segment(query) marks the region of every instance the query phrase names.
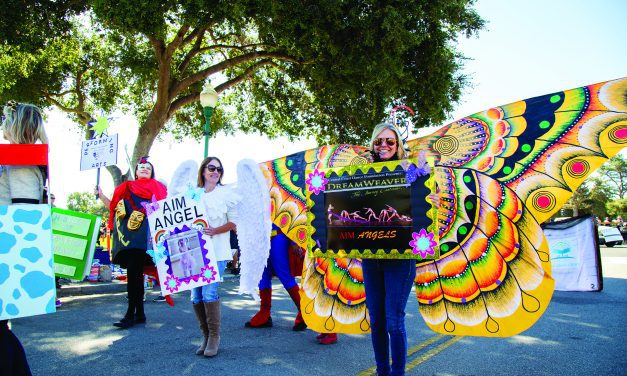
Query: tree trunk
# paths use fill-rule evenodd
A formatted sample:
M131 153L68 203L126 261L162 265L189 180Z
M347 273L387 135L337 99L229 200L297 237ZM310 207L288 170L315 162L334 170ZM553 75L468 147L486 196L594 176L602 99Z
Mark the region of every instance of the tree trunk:
M155 106L152 112L143 124L139 127L138 132L137 139L131 159L131 168L134 169L140 158L144 156L148 156L151 148L155 140L167 121L167 110L166 106ZM155 166L155 174L158 174L158 166Z

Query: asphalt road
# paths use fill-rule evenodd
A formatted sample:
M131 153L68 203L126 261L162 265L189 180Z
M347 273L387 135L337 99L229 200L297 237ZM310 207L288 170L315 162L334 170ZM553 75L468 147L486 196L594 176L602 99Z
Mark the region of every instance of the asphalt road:
M374 363L369 337L361 335L341 335L337 345L324 346L316 343L313 331L291 332L295 310L288 295L278 283L274 287L273 316L275 327L267 329L246 329L243 324L257 311L258 305L250 298L237 295L237 279L223 283L223 301L222 342L218 356L212 359L196 356L193 352L200 342L197 325L186 294L177 294L174 307L149 301L158 294L152 291L146 306L148 324L121 331L110 325L123 315L125 307L124 292L63 298L64 305L56 314L13 320L13 329L23 343L34 375L211 375L342 375L371 374ZM600 292L555 292L551 303L544 315L532 328L519 335L508 338L451 337L438 335L428 329L418 313L416 300L409 298L407 321L409 344L408 375L626 375L627 369L627 245L613 248L602 248L604 279L604 290Z

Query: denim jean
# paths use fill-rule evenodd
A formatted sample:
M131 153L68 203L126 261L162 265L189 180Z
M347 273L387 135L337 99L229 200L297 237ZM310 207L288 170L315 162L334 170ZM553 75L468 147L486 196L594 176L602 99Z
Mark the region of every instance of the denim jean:
M369 311L371 330L371 338L374 352L378 375L405 375L405 370L407 347L407 339L405 327L405 308L416 274L415 260L395 260L363 259L362 266L366 296L366 304ZM391 368L389 359L390 351L392 356Z
M211 283L211 284L193 288L191 291L191 300L193 304L197 304L201 302L210 302L219 300L218 288L221 282ZM223 276L228 261L224 260L225 261L217 261L218 270L221 276Z

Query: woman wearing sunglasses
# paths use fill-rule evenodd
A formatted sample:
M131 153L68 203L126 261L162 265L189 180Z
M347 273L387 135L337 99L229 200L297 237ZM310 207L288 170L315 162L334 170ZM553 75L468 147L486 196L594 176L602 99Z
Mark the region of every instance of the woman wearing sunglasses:
M221 181L224 171L221 161L216 157L207 157L202 161L198 173L197 186L204 189L205 193L200 197L207 217L207 227L203 228L203 233L210 236L216 258L220 275L224 273L227 262L232 259L230 240L230 231L235 229L235 222L236 216L235 207L242 198L230 189L224 186ZM203 336L201 346L196 350L196 354L212 357L217 354L220 341L221 307L218 292L219 282L199 287L193 288L191 292L191 301Z
M135 180L129 180L122 183L115 188L111 201L104 195L100 187L96 187L96 194L110 210L109 226L112 232L113 244L112 248L113 258L112 262L119 265L127 270L127 282L128 302L127 311L121 320L112 325L124 329L130 328L136 324L142 324L146 322L146 318L144 310L144 267L154 266L152 259L147 253L147 249L151 246L148 223L145 207L141 204L151 202L153 195L157 201L167 197L167 188L161 183L155 179L154 165L148 161L146 157L142 157L135 168Z
M366 296L366 305L369 311L371 331L371 339L373 347L378 375L404 375L405 371L407 348L407 339L405 327L405 309L416 274L416 262L412 259L362 259L362 266ZM370 144L374 161L379 162L403 159L407 157L407 152L401 143L402 138L397 127L388 123L381 123L376 126L373 131ZM439 207L439 200L436 194L429 197ZM392 361L390 367L390 353Z
M366 296L366 303L370 317L372 343L375 354L378 375L403 375L406 361L407 343L404 320L406 303L415 277L415 260L362 259L362 266ZM396 126L388 123L379 123L374 129L371 137L370 148L374 162L380 162L403 159L407 157L407 152L402 146L400 132ZM331 344L337 342L337 333L321 333L316 338L322 344ZM439 204L438 196L433 194L430 198ZM392 368L389 361L390 348L392 355Z

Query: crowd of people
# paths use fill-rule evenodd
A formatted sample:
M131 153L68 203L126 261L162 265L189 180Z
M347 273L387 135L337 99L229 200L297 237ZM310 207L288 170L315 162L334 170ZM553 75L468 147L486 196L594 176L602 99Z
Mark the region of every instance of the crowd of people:
M148 253L152 246L147 222L145 205L153 199L160 200L167 197L167 187L155 179L155 166L144 157L136 165L133 177L116 187L110 199L97 187L97 195L110 210L109 228L114 239L112 262L127 270L128 305L123 317L112 325L123 329L147 322L144 307L144 269L155 265ZM363 259L362 264L367 307L370 315L371 339L378 375L404 375L407 350L407 339L405 327L405 307L415 278L416 268L415 260ZM235 209L240 197L221 183L225 170L218 157L208 157L203 160L197 173L197 187L203 190L201 201L208 216L208 224L201 231L210 238L216 255L219 272L224 273L228 261L233 262L232 235L236 229L237 213ZM288 265L287 252L291 242L275 225L272 235L270 255L259 286L261 299L260 310L244 325L249 328L266 328L272 326L271 310L272 276L276 274L293 301L298 311L293 327L294 332L305 330L307 326L300 312L300 289ZM194 353L213 358L219 350L221 321L220 282L191 289L190 300L202 334L201 346ZM0 175L0 205L27 203L41 203L46 178L43 170L37 167L5 168L5 174ZM4 107L4 136L10 143L47 143L40 110L32 105L15 103ZM405 159L408 151L397 127L389 123L380 123L374 129L369 143L374 162ZM3 363L17 370L29 370L20 342L11 332L5 319L0 326L0 351ZM337 333L321 333L316 337L319 343L327 345L337 343ZM184 266L189 274L193 260L187 260ZM182 254L187 250L185 239L181 239ZM438 206L439 202L437 195L429 198Z

